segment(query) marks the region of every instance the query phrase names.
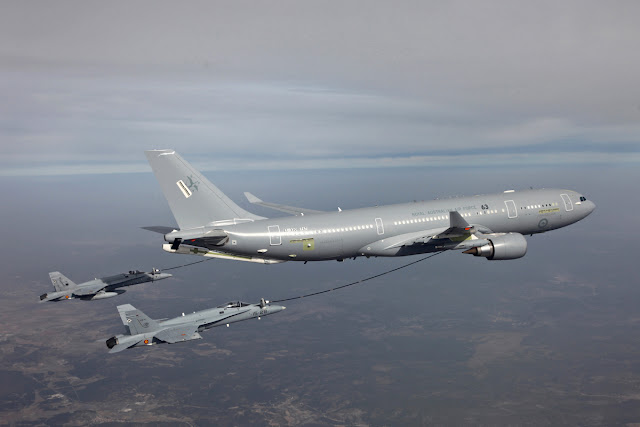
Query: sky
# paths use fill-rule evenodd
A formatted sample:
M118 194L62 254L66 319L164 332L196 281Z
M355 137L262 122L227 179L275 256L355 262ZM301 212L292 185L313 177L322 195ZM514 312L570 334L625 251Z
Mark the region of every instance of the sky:
M0 217L5 245L0 252L0 343L0 418L14 422L85 425L89 420L226 425L248 424L391 425L447 424L617 425L639 421L636 256L637 235L631 228L640 204L635 186L640 179L639 11L638 1L438 2L320 1L3 2L0 23ZM534 187L572 188L597 203L593 215L569 227L528 238L528 254L520 260L493 262L452 252L361 285L290 303L284 314L208 332L201 342L106 357L105 339L122 331L115 306L129 302L157 319L220 305L226 301L286 298L343 285L414 261L417 257L265 265L216 261L174 271L173 279L128 290L125 296L82 304L37 304L39 294L52 290L47 272L58 271L79 282L134 269L166 268L193 261L195 257L169 254L161 250L162 237L139 227L176 224L142 151L173 147L240 206L269 218L281 214L248 204L241 192L249 191L268 201L326 211ZM340 413L342 407L356 412L356 418ZM302 412L313 417L289 418Z
M264 170L456 166L637 164L640 160L640 90L636 82L640 71L638 14L640 6L636 1L446 2L426 1L386 2L296 2L194 1L82 2L5 2L0 19L0 93L5 101L0 106L0 176L55 175L149 171L142 150L173 147L202 170Z

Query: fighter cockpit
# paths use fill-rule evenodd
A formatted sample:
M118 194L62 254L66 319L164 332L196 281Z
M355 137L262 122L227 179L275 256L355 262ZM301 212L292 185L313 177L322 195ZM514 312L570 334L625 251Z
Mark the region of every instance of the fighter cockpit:
M252 305L251 304L243 302L237 301L233 301L235 302L229 302L220 306L217 307L220 308L237 308L244 307Z

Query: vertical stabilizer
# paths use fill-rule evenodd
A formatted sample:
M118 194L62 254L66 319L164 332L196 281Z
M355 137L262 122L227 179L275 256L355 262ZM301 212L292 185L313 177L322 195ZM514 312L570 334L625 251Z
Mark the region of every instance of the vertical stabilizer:
M144 152L169 204L171 210L181 230L204 226L214 221L240 219L263 219L248 212L237 205L173 150L153 150Z
M61 272L50 272L49 275L52 283L54 287L57 292L63 291L69 289L75 288L78 285L60 273Z
M128 327L131 335L150 333L159 329L158 323L130 304L126 304L117 306L123 324Z

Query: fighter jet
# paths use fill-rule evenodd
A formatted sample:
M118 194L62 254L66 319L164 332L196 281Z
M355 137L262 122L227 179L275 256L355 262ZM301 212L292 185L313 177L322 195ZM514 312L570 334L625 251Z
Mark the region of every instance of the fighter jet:
M225 325L227 326L231 323L257 318L282 311L287 307L276 305L270 305L263 298L259 304L252 304L241 302L232 302L213 308L200 311L166 320L153 320L130 304L120 305L117 308L123 323L128 331L128 335L117 335L106 340L106 345L110 349L109 353L116 353L132 347L165 343L172 344L191 340L202 339L200 332L213 327Z
M270 264L288 261L316 261L378 256L393 257L451 250L457 250L490 260L509 260L523 257L527 251L527 242L524 236L542 233L570 225L588 216L595 208L595 204L577 191L564 189L508 190L501 193L382 206L327 212L265 202L250 193L244 193L250 203L285 212L292 216L268 219L246 211L235 203L173 150L152 150L145 153L179 227L156 226L144 228L165 235L163 249L168 252Z
M49 275L56 292L46 293L40 296L40 302L66 300L71 299L94 300L109 298L114 297L125 292L124 290L118 288L165 279L173 276L167 273L161 273L160 270L154 268L151 272L131 271L130 272L96 279L86 282L78 284L75 283L59 272L50 272Z

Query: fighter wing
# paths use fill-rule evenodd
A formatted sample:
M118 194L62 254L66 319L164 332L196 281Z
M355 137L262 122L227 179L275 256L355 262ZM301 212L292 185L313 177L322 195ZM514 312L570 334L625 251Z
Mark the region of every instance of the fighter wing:
M76 296L88 296L96 294L105 288L108 284L98 279L87 283L87 284L83 285L79 285L76 289L73 290L73 294Z
M248 192L243 193L250 203L280 211L298 216L310 215L314 214L325 213L322 211L295 207L284 205L266 202L263 201L254 195Z
M164 341L168 343L174 343L198 339L202 339L201 335L197 331L198 325L194 323L192 324L182 325L165 329L154 335L158 339Z

